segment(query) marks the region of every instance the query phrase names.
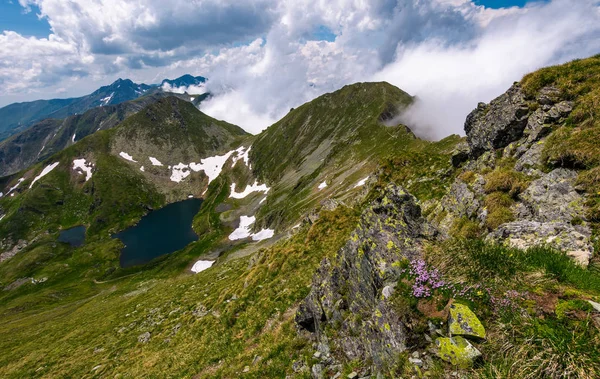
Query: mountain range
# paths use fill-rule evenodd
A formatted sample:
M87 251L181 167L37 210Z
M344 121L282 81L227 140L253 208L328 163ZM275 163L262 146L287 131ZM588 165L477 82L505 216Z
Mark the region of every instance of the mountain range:
M10 104L0 109L0 141L29 127L35 123L47 118L62 119L72 115L80 114L99 106L115 105L163 90L165 84L169 85L170 90L192 85L196 86L206 82L205 77L194 77L189 74L173 80L165 79L159 84L149 85L135 83L128 79L119 79L107 86L102 87L88 95L76 98L43 100Z
M532 72L489 103L480 103L465 119L465 137L452 135L436 142L417 138L410 126L393 122L416 101L413 96L386 82L351 84L296 108L256 136L204 114L190 101L190 95L147 89L147 95L89 109L79 114L41 121L0 144L0 159L5 174L0 183L0 377L193 377L388 378L411 377L593 378L600 376L600 261L597 254L600 225L600 154L599 135L600 55ZM197 239L184 248L129 268L119 264L124 244L114 236L162 208L191 198L203 200L190 225ZM75 227L85 228L82 244L61 243L61 235ZM162 82L164 88L201 86L205 79Z

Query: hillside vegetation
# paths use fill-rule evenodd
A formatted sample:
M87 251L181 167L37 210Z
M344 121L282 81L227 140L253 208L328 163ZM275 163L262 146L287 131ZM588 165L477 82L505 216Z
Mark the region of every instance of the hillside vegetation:
M158 100L110 130L100 131L14 176L0 179L1 252L16 251L0 265L0 377L322 378L595 378L600 376L600 280L598 259L599 165L595 158L600 67L600 58L594 57L534 72L488 104L480 104L465 120L466 139L454 135L437 142L419 140L406 125L391 125L393 118L413 101L409 95L386 83L359 83L325 95L294 110L258 136L249 136L237 127L203 115L190 104L172 97ZM150 210L190 195L205 199L192 225L200 238L183 249L135 268L118 267L119 242L108 235L135 223ZM257 216L251 232L272 228L274 236L259 242L229 238L244 216ZM85 245L75 248L55 241L59 230L81 224L88 226ZM224 161L216 178L190 168L210 156ZM71 168L74 159L82 157L95 164L89 181ZM194 275L189 269L197 259L216 260L209 269ZM35 176L55 161L59 165L29 188ZM179 163L190 173L171 179ZM243 196L232 196L251 186L263 188ZM5 193L23 177L13 196ZM149 156L163 163L152 166Z

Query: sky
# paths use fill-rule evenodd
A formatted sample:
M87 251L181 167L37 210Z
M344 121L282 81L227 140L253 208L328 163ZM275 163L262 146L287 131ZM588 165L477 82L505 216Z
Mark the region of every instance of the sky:
M215 95L200 107L205 113L241 126L252 133L258 133L285 115L291 109L322 94L359 81L386 81L417 97L415 104L401 119L419 135L433 139L441 138L453 133L462 134L465 116L481 101L487 102L502 93L525 74L538 68L600 53L600 0L245 0L0 0L0 107L15 102L84 95L119 78L129 78L136 82L152 83L186 74L208 77L207 89Z

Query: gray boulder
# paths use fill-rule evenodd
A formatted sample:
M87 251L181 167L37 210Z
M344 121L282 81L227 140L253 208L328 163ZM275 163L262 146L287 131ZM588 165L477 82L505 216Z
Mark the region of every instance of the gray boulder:
M575 219L584 219L584 201L581 195L575 191L574 185L577 177L577 173L571 170L559 168L543 176L539 179L532 182L528 188L519 197L531 212L531 219L541 222L561 222L568 223Z
M468 115L464 127L471 152L471 157L476 158L483 154L484 152L506 147L512 142L521 138L527 123L529 109L525 97L519 84L514 84L507 92L495 99L488 105L480 103L477 108Z

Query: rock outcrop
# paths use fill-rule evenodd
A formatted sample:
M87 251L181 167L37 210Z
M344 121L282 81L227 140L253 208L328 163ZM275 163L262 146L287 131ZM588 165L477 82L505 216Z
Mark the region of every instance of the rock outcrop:
M331 344L332 350L343 354L347 359L372 360L374 367L382 367L396 359L398 353L406 350L407 330L400 315L395 312L388 299L401 274L400 262L404 259L413 259L421 255L422 241L436 237L437 233L424 219L415 198L399 187L391 186L373 204L364 211L359 224L344 247L339 250L335 258L323 260L314 277L310 293L300 305L295 319L299 328L312 334L320 344ZM336 329L335 335L328 336L329 327Z
M528 120L529 108L522 90L519 84L514 84L506 93L495 99L489 104L480 103L476 109L468 115L464 127L469 145L472 158L477 158L487 151L505 147L522 136Z
M582 265L587 265L593 253L592 233L586 219L585 198L574 188L578 172L561 167L545 174L541 159L547 137L557 127L563 124L573 109L573 102L560 101L560 91L553 87L543 87L535 98L526 98L519 84L515 84L504 94L487 104L480 104L467 118L465 125L467 148L464 144L456 148L452 155L452 162L455 167L463 166L463 172L470 172L469 184L460 175L450 187L447 194L433 209L429 217L444 235L449 235L453 225L460 219L469 219L485 230L490 210L486 206L486 174L496 169L500 163L506 171L506 162L513 162L513 177L524 176L529 178L522 183L527 187L511 193L513 203L504 215L512 213L512 219L487 233L488 240L524 249L541 245L547 245L565 251ZM465 158L468 149L469 160Z

